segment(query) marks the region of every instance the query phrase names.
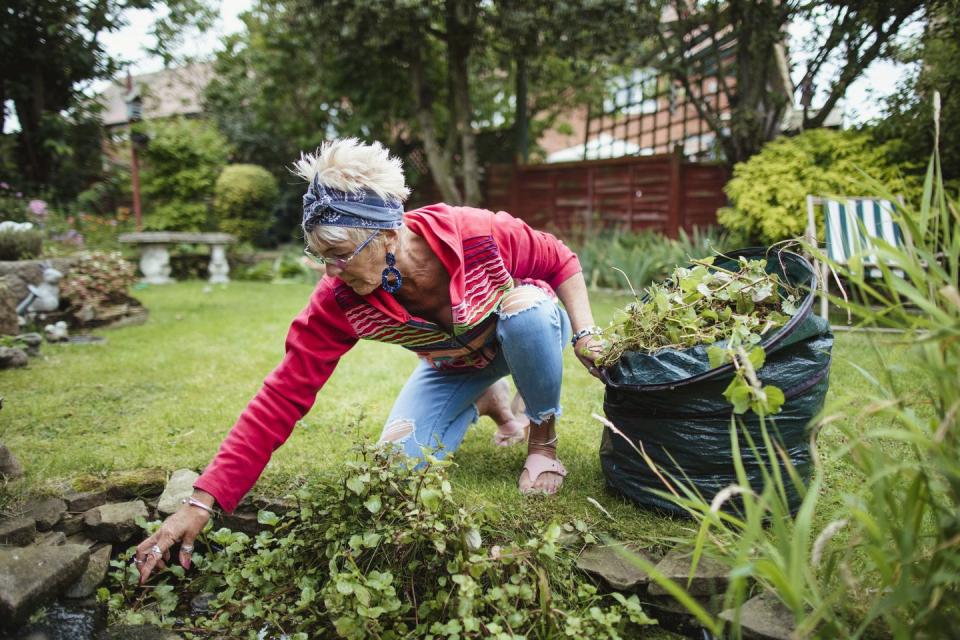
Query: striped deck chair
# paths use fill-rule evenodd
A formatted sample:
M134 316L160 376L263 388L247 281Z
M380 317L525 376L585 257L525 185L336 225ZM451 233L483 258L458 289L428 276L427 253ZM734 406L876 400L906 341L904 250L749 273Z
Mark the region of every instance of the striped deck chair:
M820 205L824 213L825 251L830 259L839 264L847 264L849 257L855 255L861 256L864 267L869 269L868 274L873 277L881 277L881 271L876 268L877 261L873 246L873 240L880 239L892 246L899 247L903 245L903 232L893 218L894 204L887 200L867 198L830 199L807 195L808 230L807 235L812 244L816 242L815 208ZM828 311L828 297L829 269L826 264L819 265L823 287L820 313L826 319Z

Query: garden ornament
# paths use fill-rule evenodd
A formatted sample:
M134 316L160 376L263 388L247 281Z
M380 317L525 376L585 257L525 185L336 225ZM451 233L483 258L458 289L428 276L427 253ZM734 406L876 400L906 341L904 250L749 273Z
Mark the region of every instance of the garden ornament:
M47 324L44 328L44 332L47 342L62 342L68 340L68 330L67 323L61 320L53 324Z
M29 222L20 223L9 220L7 221L0 222L0 232L6 232L10 231L19 232L29 231L33 229L33 224Z
M59 308L59 282L63 276L61 272L53 267L50 262L44 262L43 283L37 286L27 284L29 292L26 298L20 302L16 309L18 316L24 317L29 313L39 313L55 311Z

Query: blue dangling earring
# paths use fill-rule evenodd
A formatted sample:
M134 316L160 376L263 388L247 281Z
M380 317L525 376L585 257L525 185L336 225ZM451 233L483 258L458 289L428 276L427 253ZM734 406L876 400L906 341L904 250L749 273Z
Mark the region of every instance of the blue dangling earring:
M402 287L402 276L400 272L395 266L396 261L394 253L386 252L386 262L387 266L382 273L381 287L389 293L394 294Z

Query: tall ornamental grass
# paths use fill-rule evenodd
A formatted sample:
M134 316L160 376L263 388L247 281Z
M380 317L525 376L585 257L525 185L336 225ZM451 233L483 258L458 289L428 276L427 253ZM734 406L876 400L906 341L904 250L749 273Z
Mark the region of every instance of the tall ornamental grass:
M656 231L645 230L633 231L606 229L596 233L572 232L567 239L580 260L587 283L593 288L603 288L627 290L632 286L639 289L653 282L665 279L677 264L687 264L691 259L702 258L713 255L717 251L736 249L741 241L716 227L698 228L689 233L681 229L676 239L669 238ZM630 274L629 284L618 270Z
M931 157L919 207L905 206L896 214L907 239L900 249L875 240L874 252L881 277L871 280L862 255L845 265L830 262L821 249L807 247L820 261L827 261L846 286L846 294L832 299L862 326L900 329L904 344L913 345L929 376L929 384L895 384L892 363L880 347L874 349L883 366L873 371L860 368L863 402L858 406L829 407L811 427L815 472L805 487L776 443L776 416L766 417L762 436L770 459L762 490L748 484L737 455L737 482L708 503L678 478L663 472L664 494L686 509L697 523L693 533L677 542L692 547L696 561L705 555L721 560L731 568L724 606L738 611L746 600L762 593L777 599L793 614L795 637L859 638L864 637L926 638L945 637L960 628L960 432L957 422L960 402L960 202L945 193L937 150ZM840 500L826 493L823 466L814 446L818 430L840 429L844 446L829 456L857 477L856 490L844 492ZM725 625L683 592L683 586L653 575L711 630L720 633ZM733 420L730 440L736 451L758 447ZM895 196L884 185L864 175L862 191L892 200ZM804 496L798 512L791 516L785 498L791 484ZM741 636L738 614L725 632ZM777 465L777 456L787 466L784 474Z

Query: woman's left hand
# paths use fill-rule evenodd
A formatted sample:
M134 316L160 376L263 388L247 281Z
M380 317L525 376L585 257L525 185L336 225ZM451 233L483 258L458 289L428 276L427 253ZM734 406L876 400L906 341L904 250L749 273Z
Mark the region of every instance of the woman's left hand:
M603 341L599 336L593 335L584 335L574 346L574 350L577 358L595 378L603 380L596 362L603 350Z

